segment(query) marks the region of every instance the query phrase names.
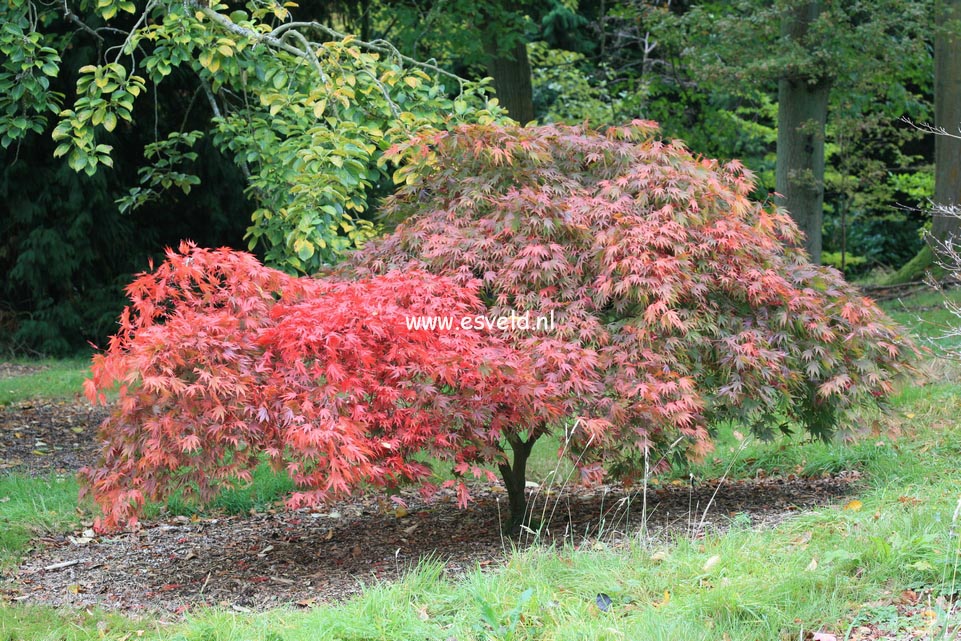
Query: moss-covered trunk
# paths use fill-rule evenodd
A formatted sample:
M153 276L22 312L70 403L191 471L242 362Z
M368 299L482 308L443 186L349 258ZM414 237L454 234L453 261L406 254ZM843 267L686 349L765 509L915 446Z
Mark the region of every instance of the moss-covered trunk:
M805 234L805 247L814 263L819 263L822 245L821 230L823 215L824 177L824 139L828 101L831 84L830 79L805 74L797 76L784 76L779 80L778 103L778 128L776 158L776 191L782 196L778 203L787 207L791 216ZM809 36L809 29L820 13L820 2L806 2L786 11L782 19L781 32L783 37L804 45Z
M961 204L961 126L961 38L957 31L961 15L961 0L938 0L936 7L937 14L935 44L934 96L935 100L935 126L944 128L949 135L937 135L935 141L935 204L953 207ZM943 241L961 231L961 221L957 217L947 216L934 212L932 234L936 240Z

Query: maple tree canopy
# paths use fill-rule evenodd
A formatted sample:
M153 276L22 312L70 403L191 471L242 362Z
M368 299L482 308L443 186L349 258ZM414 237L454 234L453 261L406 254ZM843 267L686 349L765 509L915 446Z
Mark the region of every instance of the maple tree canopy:
M784 211L750 200L754 178L740 165L696 157L677 143L658 140L654 123L638 122L601 132L586 127L473 125L420 136L385 153L398 164L399 191L384 203L385 216L400 221L393 233L370 243L321 278L295 278L263 266L247 253L184 246L127 288L132 302L106 352L95 357L87 394L93 399L120 383L120 399L101 429L104 458L83 477L107 516L98 525L111 528L134 518L144 502L182 489L208 499L225 481L246 479L263 458L288 471L299 489L288 501L294 508L345 495L358 487L420 483L428 494L434 489L429 458L452 463L462 504L468 499L463 477L492 477L487 465L497 465L508 488L513 520L524 513L524 472L531 446L546 432L561 431L587 482L609 473L628 480L650 465L659 472L673 453L702 456L711 450L711 426L734 419L762 437L796 424L825 439L836 430L846 408L884 400L914 347L879 309L832 269L813 266L798 248L799 232ZM551 329L411 329L408 317L509 316L527 312L556 319Z

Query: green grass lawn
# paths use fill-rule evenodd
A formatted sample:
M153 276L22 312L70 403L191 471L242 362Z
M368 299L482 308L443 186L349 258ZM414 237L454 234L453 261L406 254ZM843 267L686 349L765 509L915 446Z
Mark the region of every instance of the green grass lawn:
M868 433L853 442L813 443L794 435L766 443L740 439L731 425L718 431L716 452L701 464L675 471L670 478L751 477L762 472L816 474L857 468L865 475L859 506L825 508L796 516L772 528L757 529L736 522L731 530L693 541L680 537L667 543L635 538L630 544L614 546L605 541L583 548L543 548L514 553L505 565L449 579L437 562L422 563L401 582L369 585L362 594L340 605L303 610L283 608L256 615L211 609L191 612L182 621L124 617L96 611L65 610L10 604L0 605L0 640L149 639L184 641L261 641L411 639L531 639L757 640L806 639L805 633L824 629L842 638L868 622L895 638L957 638L941 635L946 626L961 625L957 610L946 611L933 597L961 593L961 538L957 512L961 488L961 364L927 360L917 381L905 381L889 417L861 416ZM0 478L0 545L11 559L35 533L73 527L77 518L73 480ZM286 479L261 471L252 487L223 495L214 509L242 512L254 505L275 501L290 488ZM934 295L924 295L886 306L903 323L930 337L937 332L916 316L947 322ZM556 443L543 443L536 450L531 476L550 483L555 466ZM904 590L935 595L910 614L895 605ZM47 388L52 395L73 395L66 384ZM612 600L607 612L597 606L600 592ZM196 508L172 502L166 508L184 513ZM899 438L886 434L895 425L903 433ZM870 431L876 419L881 432Z
M75 397L82 394L82 382L86 378L89 361L80 359L64 360L45 359L38 361L30 361L29 364L43 366L44 370L28 375L9 378L0 378L0 407L14 402L38 399L66 399Z

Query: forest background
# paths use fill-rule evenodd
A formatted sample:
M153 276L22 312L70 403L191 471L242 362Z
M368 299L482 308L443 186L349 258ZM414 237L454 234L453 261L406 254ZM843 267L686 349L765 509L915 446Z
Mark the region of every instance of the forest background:
M270 264L308 274L396 223L379 218L379 203L403 177L380 154L416 129L510 117L523 123L587 123L599 127L642 119L658 121L663 137L680 139L699 154L724 160L737 158L758 175L757 199L779 199L808 234L811 256L864 283L914 279L926 264L925 234L932 229L932 202L951 204L961 189L961 144L949 135L935 136L923 122L956 134L961 117L961 83L957 1L741 0L730 2L627 0L357 0L248 3L244 9L227 5L89 0L47 4L13 0L0 9L0 145L0 347L15 355L71 355L106 341L123 302L123 287L167 246L187 237L201 245L249 248ZM295 19L328 47L315 75L298 78L304 59L283 48L294 39L254 44L231 36L231 24L269 25L278 34ZM933 232L942 237L953 230L948 220L935 217ZM382 81L396 70L399 90ZM364 85L363 74L381 80Z

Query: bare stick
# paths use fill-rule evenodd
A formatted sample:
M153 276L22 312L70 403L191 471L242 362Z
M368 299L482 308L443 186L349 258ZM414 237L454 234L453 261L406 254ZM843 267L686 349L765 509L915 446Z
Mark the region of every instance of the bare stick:
M44 567L44 570L51 571L58 570L77 565L88 560L89 559L73 559L75 560L65 561L61 562L52 564Z

